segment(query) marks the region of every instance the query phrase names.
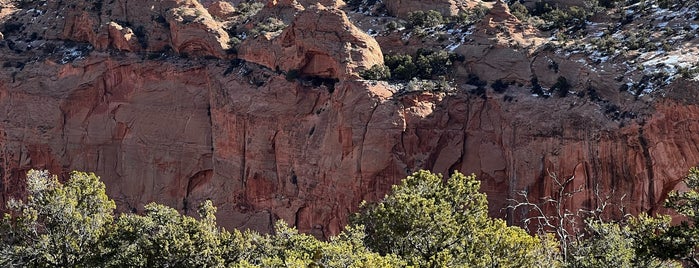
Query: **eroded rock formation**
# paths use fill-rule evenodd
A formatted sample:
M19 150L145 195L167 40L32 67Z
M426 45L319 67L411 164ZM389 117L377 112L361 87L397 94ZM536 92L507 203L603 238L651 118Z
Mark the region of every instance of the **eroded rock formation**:
M445 173L456 170L478 174L489 197L492 215L504 216L503 208L516 191L527 190L537 196L549 195L553 185L547 171L563 177L576 176L575 185L599 185L604 189L614 189L618 196L624 195L628 213L659 209L665 194L674 188L681 173L698 161L696 130L699 126L699 107L668 100L657 104L655 114L643 122L619 128L599 112L590 112L593 102L554 101L544 102L518 94L518 102L504 102L498 98L484 99L466 94L418 93L397 96L388 85L362 82L340 82L331 95L326 89L287 82L284 76L255 69L260 78L235 75L256 67L238 66L228 75L222 75L229 66L191 66L184 61L164 62L141 62L135 58L110 58L97 54L74 66L37 62L17 73L15 82L4 79L12 75L4 71L0 94L4 199L13 192L28 168L45 168L58 173L72 169L89 170L100 174L107 184L109 193L122 209L140 210L146 202L157 201L190 213L201 200L212 199L220 209L219 219L225 226L268 230L276 217L294 223L302 231L324 235L337 233L361 200L378 200L391 186L413 170L426 168ZM251 85L248 79L263 79L261 86ZM588 200L592 192L586 192L579 200Z
M409 13L419 11L435 10L445 16L456 16L460 10L460 4L464 4L465 1L457 0L432 0L428 1L412 0L389 0L384 2L390 14L399 17L406 18Z
M353 25L343 11L316 4L299 13L293 23L277 36L261 35L256 38L246 40L241 46L239 53L241 59L259 64L275 70L294 71L303 76L330 78L336 78L341 80L359 78L358 72L378 64L383 64L383 55L377 41Z
M171 49L196 56L225 57L225 50L229 48L228 35L201 4L194 0L170 0L162 1L156 0L136 1L116 0L107 2L101 1L94 2L86 1L47 1L41 8L22 10L20 14L11 17L5 24L16 25L23 34L32 35L31 39L66 40L89 43L95 48L102 50L111 48L133 52L145 51L152 52L159 52ZM134 40L139 46L134 46Z
M321 236L338 233L362 200L377 201L404 176L420 168L446 173L457 170L478 175L489 198L492 215L515 219L521 215L503 210L518 191L527 191L532 199L551 195L555 188L552 176L574 178L572 187L584 186L585 190L567 205L574 208L595 206L594 188L611 197L627 212L661 211L662 200L691 165L699 164L699 106L695 99L696 81L678 78L660 94L631 95L618 89L627 83L616 76L626 72L612 62L599 62L593 69L586 65L586 55L567 55L546 49L537 41L526 47L518 39L539 38L536 31L521 26L500 2L478 28L488 30L467 35L453 50L464 58L454 64L454 89L438 91L409 91L397 83L358 80L358 71L384 62L379 43L352 23L341 9L316 5L301 6L296 0L269 4L260 14L297 15L279 35L265 34L243 41L236 61L225 51L227 34L217 19L226 12L212 16L197 1L115 1L98 7L79 0L73 6L51 0L46 14L23 13L4 23L37 22L21 25L6 34L0 50L0 150L1 202L22 193L23 175L29 168L44 168L59 174L75 169L96 172L106 182L109 195L117 201L119 209L140 211L146 203L156 201L192 214L197 204L209 198L219 207L218 219L223 226L269 231L275 219L284 219L302 231ZM532 96L533 76L544 87L551 87L563 76L571 88L571 97ZM465 81L471 74L491 83L503 79L509 88L501 92ZM384 35L382 44L416 46L420 41L403 41L403 35ZM155 56L135 52L167 51L168 45L174 52ZM68 45L72 42L88 42L93 48ZM33 31L44 40L25 40ZM299 79L287 75L291 70L299 70ZM57 25L49 31L36 25ZM316 77L333 79L316 84ZM183 54L203 56L193 60ZM627 76L640 79L638 72Z
M210 14L221 19L226 19L234 15L235 9L231 3L222 1L217 1L213 3L207 8L207 9Z

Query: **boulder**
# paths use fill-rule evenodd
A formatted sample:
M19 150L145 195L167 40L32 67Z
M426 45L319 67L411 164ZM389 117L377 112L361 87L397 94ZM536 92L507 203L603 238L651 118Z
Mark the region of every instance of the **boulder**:
M235 8L228 2L221 1L217 1L213 3L207 8L207 9L210 14L214 17L225 20L226 19L230 17L235 15Z
M118 50L131 52L134 51L139 51L140 47L138 40L135 35L132 29L127 27L125 28L115 22L110 22L108 26L110 45L114 48Z
M226 51L229 47L229 37L227 32L223 29L221 24L212 18L210 14L200 5L192 7L180 7L169 10L167 14L166 19L170 26L170 30L171 42L173 50L178 53L185 53L191 56L211 56L219 58L224 58L228 56Z
M339 9L329 8L319 5L315 5L301 12L289 26L278 36L263 35L243 41L239 50L239 57L244 60L260 64L272 69L278 69L286 72L293 71L298 71L300 75L305 76L328 78L336 78L340 80L359 78L358 71L383 62L383 56L379 45L373 38L356 27L349 21L345 13Z

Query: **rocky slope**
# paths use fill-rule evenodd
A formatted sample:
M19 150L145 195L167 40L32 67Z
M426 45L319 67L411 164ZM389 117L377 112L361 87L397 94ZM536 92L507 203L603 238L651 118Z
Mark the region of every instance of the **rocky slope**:
M561 31L545 32L513 16L505 4L435 1L435 10L448 5L448 12L490 7L484 18L456 27L441 24L417 30L385 26L402 20L385 14L404 15L387 1L384 7L364 3L359 8L332 1L322 4L280 0L262 4L197 2L193 0L139 1L35 1L18 6L4 0L2 6L4 40L0 42L0 145L2 201L21 194L23 174L30 168L43 168L59 173L75 169L96 172L106 182L108 192L122 210L140 211L145 203L156 201L191 213L202 200L211 199L219 208L219 222L226 227L268 230L279 217L297 226L299 230L321 236L337 233L362 200L377 201L402 177L420 168L446 173L457 170L478 175L490 200L491 214L515 220L523 216L505 209L509 199L526 190L532 200L551 195L557 190L553 177L574 179L570 189L585 188L566 205L571 209L589 208L599 201L594 188L628 213L662 210L662 201L690 167L699 163L699 107L694 93L697 87L689 67L684 78L676 72L692 59L692 37L678 38L666 51L629 49L628 45L602 50L596 37L628 35L639 23L655 27L664 20L655 11L636 15L625 25L609 18L591 18L585 38L562 40ZM384 61L384 54L413 53L420 48L441 49L459 54L440 88L428 81L392 82L360 80L360 72ZM692 3L679 7L667 24L678 35L698 29L678 14L696 14ZM684 54L680 60L670 61L677 54Z

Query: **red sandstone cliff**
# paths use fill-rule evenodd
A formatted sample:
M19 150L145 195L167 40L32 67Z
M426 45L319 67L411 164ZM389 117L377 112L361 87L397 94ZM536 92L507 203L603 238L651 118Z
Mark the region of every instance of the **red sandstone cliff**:
M657 99L639 98L618 91L618 83L607 71L591 71L577 58L535 49L521 50L479 32L457 50L466 58L456 68L456 90L444 92L407 92L385 82L357 80L356 71L383 61L376 41L356 28L339 8L306 8L295 21L267 46L254 39L243 43L240 55L251 62L223 60L233 56L224 52L227 33L216 26L220 23L194 1L164 1L153 9L155 20L162 14L168 28L129 12L143 12L143 5L131 9L132 1L114 1L124 6L110 15L75 11L73 7L52 3L49 12L70 8L64 19L51 16L46 20L59 20L58 31L42 34L47 43L68 39L91 43L98 50L82 54L80 50L57 55L34 49L22 49L4 43L0 57L6 64L0 71L0 174L2 178L2 202L21 191L23 174L30 168L45 168L57 173L75 169L93 171L102 177L111 196L122 210L141 210L146 202L156 201L189 212L200 202L210 198L219 208L219 220L223 226L268 230L275 219L281 218L303 230L317 235L337 234L361 200L378 200L402 177L420 168L446 173L457 170L478 175L489 198L492 215L505 216L506 202L518 191L527 190L533 198L550 195L553 188L549 171L564 177L575 176L574 186L588 186L569 206L588 207L595 200L589 190L598 184L604 192L622 197L628 213L660 209L665 196L690 167L699 163L699 108L691 93L697 83L679 79ZM574 87L595 86L599 96L639 115L619 120L604 110L603 103L591 97L546 98L531 96L529 79L533 74L550 87L559 75L567 75ZM477 73L489 81L500 79L515 82L503 96L490 90L477 95L461 80L467 73ZM129 38L134 33L107 16L121 16L132 25L142 22L149 41L146 46ZM301 69L305 75L337 78L340 82L316 84L312 79L289 79L282 71ZM153 58L132 52L158 50L170 45L175 52L206 56L210 59L194 59L166 53ZM515 43L529 33L516 32L511 20L496 20L489 23L503 22L508 28L493 26L491 30L506 31ZM320 31L342 42L313 43L306 35ZM327 17L341 28L321 31L322 21L315 25L299 22ZM328 65L320 69L304 67L315 61ZM561 63L555 73L548 65L553 60ZM387 34L382 44L395 44ZM23 32L4 35L9 39Z

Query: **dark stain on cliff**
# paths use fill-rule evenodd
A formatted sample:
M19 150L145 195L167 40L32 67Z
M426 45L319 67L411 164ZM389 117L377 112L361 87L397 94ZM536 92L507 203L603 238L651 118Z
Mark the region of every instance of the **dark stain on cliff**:
M646 170L648 181L648 197L650 209L650 214L653 215L655 211L656 200L655 195L655 184L653 163L649 149L649 143L647 137L645 137L644 132L643 126L646 124L643 121L640 125L638 133L639 137L639 143L640 143L645 162Z

